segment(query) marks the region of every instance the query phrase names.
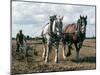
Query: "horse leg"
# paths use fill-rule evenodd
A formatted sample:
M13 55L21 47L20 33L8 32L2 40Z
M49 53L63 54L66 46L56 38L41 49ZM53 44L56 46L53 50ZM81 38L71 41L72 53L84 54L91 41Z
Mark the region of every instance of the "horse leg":
M47 48L45 60L45 63L49 62L48 61L50 48L50 45L48 43Z
M82 48L83 42L80 42L79 44L79 48Z
M80 46L79 48L77 43L73 44L75 45L76 51L76 59L79 60L79 56Z
M71 55L71 49L70 51L71 47L71 44L68 44L68 48L67 57Z
M21 45L17 44L15 45L17 45L16 50L16 52L19 52L19 46Z
M63 44L63 58L66 59L66 44Z
M45 59L46 53L46 44L44 44L43 47L43 51L42 58Z
M55 62L58 63L58 46L59 48L58 44L55 51Z

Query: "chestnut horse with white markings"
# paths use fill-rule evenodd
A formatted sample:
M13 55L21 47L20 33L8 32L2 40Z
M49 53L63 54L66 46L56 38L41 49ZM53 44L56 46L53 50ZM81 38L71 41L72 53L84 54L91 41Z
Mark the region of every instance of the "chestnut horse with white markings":
M70 24L65 26L63 30L64 36L62 42L63 40L63 48L64 46L63 55L63 56L65 60L66 56L70 56L71 54L71 47L72 49L71 45L74 44L76 49L76 58L78 61L79 57L79 53L80 49L82 46L84 40L85 40L86 31L87 19L87 15L86 17L82 16L84 17L81 16L80 17L77 21L77 23ZM66 53L66 44L68 46L68 50Z

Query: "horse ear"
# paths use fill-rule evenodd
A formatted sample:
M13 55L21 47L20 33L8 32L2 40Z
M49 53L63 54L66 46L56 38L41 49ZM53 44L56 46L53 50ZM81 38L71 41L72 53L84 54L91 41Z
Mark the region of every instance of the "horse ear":
M87 16L84 18L87 19Z

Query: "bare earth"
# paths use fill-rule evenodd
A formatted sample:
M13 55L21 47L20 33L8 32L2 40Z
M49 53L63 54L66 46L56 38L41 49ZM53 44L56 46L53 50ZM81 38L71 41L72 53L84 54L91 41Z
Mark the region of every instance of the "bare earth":
M58 61L59 61L58 63L54 63L54 57L55 53L54 48L50 51L49 58L49 62L45 64L42 57L43 49L43 45L41 43L39 44L40 41L38 40L36 41L32 40L28 40L27 46L28 45L29 45L31 49L30 49L26 58L23 58L23 54L16 54L15 50L16 46L15 44L15 40L12 40L12 64L11 68L12 70L12 74L20 74L25 73L23 74L27 73L31 73L46 72L51 72L64 71L68 71L83 70L87 70L96 69L96 50L95 41L97 40L93 39L86 39L83 44L83 46L80 51L80 61L77 62L75 59L75 56L76 52L74 47L73 45L74 50L71 50L72 54L72 55L68 57L64 60L62 54L62 46L60 45Z

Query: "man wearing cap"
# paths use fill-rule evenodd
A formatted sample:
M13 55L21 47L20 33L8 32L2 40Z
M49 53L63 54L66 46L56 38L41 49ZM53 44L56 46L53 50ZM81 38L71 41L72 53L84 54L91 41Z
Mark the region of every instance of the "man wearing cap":
M17 47L16 51L19 52L19 47L22 46L23 46L25 40L26 43L26 40L24 34L23 35L22 30L19 30L19 33L17 33L16 38L16 43Z

